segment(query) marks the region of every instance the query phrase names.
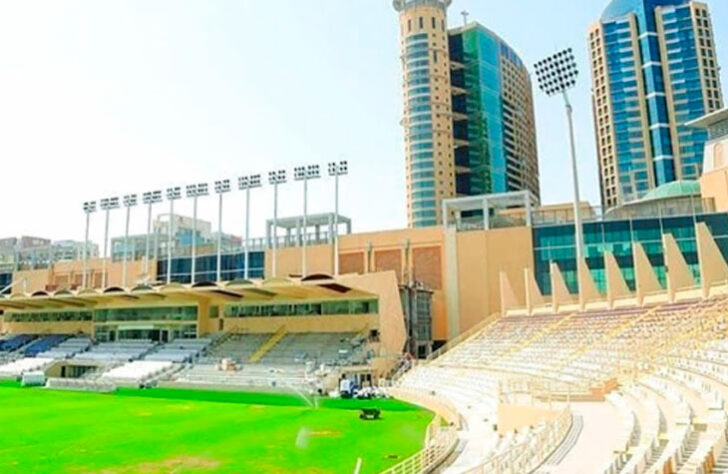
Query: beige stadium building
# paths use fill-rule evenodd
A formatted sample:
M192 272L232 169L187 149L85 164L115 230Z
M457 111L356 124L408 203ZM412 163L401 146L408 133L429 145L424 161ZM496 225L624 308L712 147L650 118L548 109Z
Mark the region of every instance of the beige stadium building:
M89 285L82 289L83 261L62 261L45 268L15 271L12 275L11 294L0 301L4 314L1 328L4 333L80 332L118 338L128 328L143 327L166 340L184 333L197 336L220 332L255 332L274 334L280 331L339 331L366 334L382 341L381 354L399 354L410 340L419 343L408 346L422 356L473 328L493 314L510 311L541 312L568 305L579 307L613 305L710 293L715 285L728 279L725 257L728 253L728 163L724 160L728 118L725 109L692 124L709 130L711 138L707 145L705 173L698 184L667 187L649 198L619 209L617 213L600 216L584 203L584 219L585 259L576 263L570 205L537 207L528 192L521 192L446 200L443 211L448 223L441 226L341 235L336 244L324 240L306 247L307 276L301 276L304 248L297 242L261 252L264 277L242 282L238 277L219 282L197 278L194 285L176 282L165 286L167 261L151 262L148 274L143 260L128 261L128 282L121 282L124 262L90 259L85 266ZM227 318L231 305L270 305L266 316L293 311L285 305L345 300L352 294L360 295L351 300L371 299L375 303L357 317L325 318L303 315L302 320L294 317ZM138 308L178 306L185 298L196 310L191 324L162 320L144 324L131 318L114 325L68 318L56 313L81 312L96 308ZM407 295L415 294L421 304L413 310ZM334 248L338 248L339 275L335 275ZM487 220L471 214L475 209L486 210ZM417 323L425 326L420 337L414 334ZM103 271L107 271L107 288L101 288ZM338 286L349 290L337 293Z

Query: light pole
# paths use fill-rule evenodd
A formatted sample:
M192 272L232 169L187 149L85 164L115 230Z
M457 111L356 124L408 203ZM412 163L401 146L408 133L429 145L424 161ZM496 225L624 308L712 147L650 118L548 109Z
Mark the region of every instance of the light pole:
M294 180L303 182L303 213L302 258L302 268L301 277L305 278L307 274L307 243L308 239L307 230L307 199L308 181L312 179L316 179L320 178L320 166L315 164L313 165L302 166L294 168Z
M174 201L181 199L181 187L172 187L166 189L166 195L170 205L169 219L167 233L168 231L167 248L167 269L166 282L169 286L171 282L172 262L172 244L174 220Z
M580 197L573 120L573 108L569 100L567 91L575 86L578 70L572 49L568 48L540 61L535 65L539 88L549 96L559 94L563 95L568 121L573 182L574 194L574 206L575 242L577 262L577 276L579 275L578 266L583 256L583 233L580 209ZM579 280L579 292L582 288L582 282Z
M272 245L273 249L272 266L272 277L277 277L277 249L278 245L277 240L277 228L278 206L278 185L286 183L287 179L287 175L286 170L269 171L269 184L273 185L274 189L274 207L273 228Z
M222 279L221 265L222 265L221 257L222 251L222 227L223 205L223 194L231 192L230 179L225 179L223 180L215 181L214 186L215 193L218 194L218 224L217 247L217 258L216 265L217 269L216 276L216 281L221 283Z
M83 209L86 216L85 238L84 242L83 255L82 278L82 283L81 285L84 290L87 286L87 262L89 250L89 237L90 215L97 211L97 205L96 201L88 201L83 203Z
M131 194L123 196L123 204L126 209L125 234L124 245L124 252L122 268L122 288L127 287L127 271L129 248L129 234L130 216L131 208L136 206L138 203L138 196L135 194Z
M262 186L261 179L261 175L259 174L239 177L238 182L238 188L245 191L245 224L244 247L244 278L249 279L249 224L250 202L250 190L254 188L258 188Z
M191 284L195 285L196 269L196 257L197 235L197 198L209 195L208 184L206 183L199 183L201 184L186 185L186 194L187 198L192 198L193 202L193 225L191 255Z
M107 268L108 248L108 235L109 229L110 211L119 208L119 197L109 198L101 199L100 203L100 207L105 213L105 225L103 249L102 272L102 289L106 289L108 282Z
M144 272L148 277L149 273L150 249L151 230L152 222L152 209L153 205L162 202L162 192L158 190L156 191L144 192L142 198L143 204L147 205L147 230L145 240L145 259Z
M348 162L344 160L337 162L330 162L328 166L328 171L330 176L334 177L335 183L334 190L335 188L335 206L333 235L334 247L334 276L338 276L339 272L338 239L338 228L339 206L339 177L348 174Z

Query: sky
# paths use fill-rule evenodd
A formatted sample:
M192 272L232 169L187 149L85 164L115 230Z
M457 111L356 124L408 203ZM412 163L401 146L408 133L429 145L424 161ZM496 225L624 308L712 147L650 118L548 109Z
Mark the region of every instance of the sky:
M239 176L300 165L347 159L351 173L341 181L340 213L352 218L355 232L406 227L402 94L397 15L389 0L0 0L0 198L3 203L0 237L26 235L83 240L84 222L83 201ZM503 37L528 65L565 47L574 48L582 74L572 95L575 110L577 147L582 196L597 205L599 192L591 110L586 29L598 19L608 0L453 0L449 20L450 27L462 24L461 10ZM571 200L566 122L563 102L534 90L542 197L545 204ZM253 192L251 203L251 235L264 235L264 221L272 216L272 188L267 186ZM728 1L708 0L714 23L719 61L728 62ZM326 177L309 184L309 213L333 211L333 182ZM240 235L243 230L243 193L233 192L225 197L223 231ZM302 184L293 182L281 187L279 216L302 215ZM217 198L201 198L198 214L217 225ZM143 233L147 214L136 207L131 218L131 233ZM90 234L97 243L103 240L103 218L93 215ZM124 235L124 218L120 210L111 217L111 235ZM176 204L176 212L192 215L190 199ZM155 208L155 212L167 212L166 203ZM728 84L728 73L722 71L722 82Z

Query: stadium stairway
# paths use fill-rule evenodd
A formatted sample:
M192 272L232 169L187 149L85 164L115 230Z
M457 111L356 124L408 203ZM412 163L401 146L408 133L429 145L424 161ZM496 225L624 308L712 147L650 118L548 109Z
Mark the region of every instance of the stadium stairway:
M250 356L249 361L251 363L257 363L270 351L286 336L287 332L285 326L281 326L273 335Z

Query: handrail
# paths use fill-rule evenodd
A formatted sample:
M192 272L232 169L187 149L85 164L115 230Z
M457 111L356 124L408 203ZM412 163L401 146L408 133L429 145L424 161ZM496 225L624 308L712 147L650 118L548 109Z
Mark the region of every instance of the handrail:
M527 437L522 441L503 452L494 455L478 466L464 472L464 474L509 474L515 472L531 472L543 463L565 438L572 424L572 415L571 411L567 406L553 422L543 424L536 428L534 437Z
M422 450L392 467L386 470L381 472L381 474L412 474L429 473L441 465L454 450L458 442L457 430L453 427L438 428L436 435L431 438L427 446Z

